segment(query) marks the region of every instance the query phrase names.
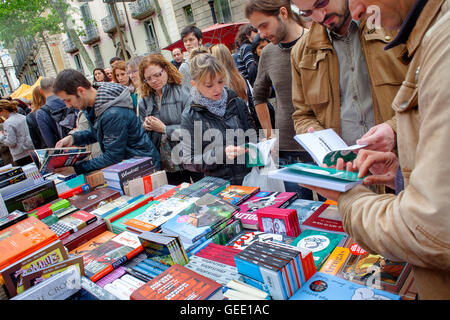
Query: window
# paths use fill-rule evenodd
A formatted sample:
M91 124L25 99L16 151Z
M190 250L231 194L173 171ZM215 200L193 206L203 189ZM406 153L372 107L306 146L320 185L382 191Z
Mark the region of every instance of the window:
M92 19L90 10L89 5L90 4L86 3L80 6L81 16L82 14L82 19L85 25L86 26L87 26L92 23Z
M78 54L73 55L76 67L77 70L84 74L84 71L80 57L80 55Z
M96 67L99 67L104 69L104 64L103 60L99 46L100 45L95 45L92 47L94 51L95 63Z
M159 50L159 46L154 25L152 20L150 20L145 22L145 28L147 36L147 40L146 40L149 53L157 53Z
M228 0L215 0L215 9L218 22L219 23L225 23L232 22L232 18L231 11Z
M186 22L189 25L195 23L194 14L193 16L192 6L190 5L186 5L188 6L183 7L184 14Z

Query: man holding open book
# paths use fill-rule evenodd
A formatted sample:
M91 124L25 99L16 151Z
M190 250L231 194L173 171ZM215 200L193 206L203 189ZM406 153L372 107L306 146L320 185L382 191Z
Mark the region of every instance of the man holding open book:
M59 73L56 79L54 89L55 94L63 100L69 107L73 107L85 112L91 129L72 133L56 143L56 147L84 146L98 141L103 153L94 159L77 163L72 167L62 168L55 170L60 173L72 173L81 174L101 169L133 157L152 157L156 168L160 169L160 154L144 130L139 120L133 110L133 105L128 88L116 83L107 83L96 90L82 73L72 69L66 69Z

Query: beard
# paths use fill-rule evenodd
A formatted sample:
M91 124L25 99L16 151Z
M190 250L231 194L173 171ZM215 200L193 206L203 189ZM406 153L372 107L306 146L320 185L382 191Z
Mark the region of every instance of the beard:
M288 31L286 26L284 22L279 18L281 17L277 17L279 24L279 25L275 32L275 36L274 34L270 39L272 43L276 45L280 42L282 42L286 39L288 35Z
M339 33L343 27L347 24L348 20L351 16L351 11L350 13L348 1L344 1L344 6L341 11L342 12L335 12L327 14L323 20L320 24L327 28L331 31L335 33ZM325 25L323 22L327 21L328 19L333 17L337 17L338 18L336 22L334 22L330 25Z

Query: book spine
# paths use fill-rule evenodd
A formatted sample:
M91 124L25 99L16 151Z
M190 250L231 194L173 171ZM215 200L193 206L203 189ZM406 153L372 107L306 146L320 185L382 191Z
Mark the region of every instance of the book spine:
M19 167L12 169L6 172L4 172L0 173L0 181L7 180L8 180L15 177L20 175L24 173L22 167Z
M27 178L25 174L22 174L6 179L0 182L0 188L1 188L20 182L26 180Z

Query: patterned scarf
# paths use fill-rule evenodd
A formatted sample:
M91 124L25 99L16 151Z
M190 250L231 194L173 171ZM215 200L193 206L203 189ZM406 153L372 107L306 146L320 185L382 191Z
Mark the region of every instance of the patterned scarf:
M228 99L228 93L226 89L224 87L221 98L218 100L212 100L205 97L199 92L196 88L192 87L191 92L192 102L199 105L206 107L208 111L220 117L223 117L225 113Z

